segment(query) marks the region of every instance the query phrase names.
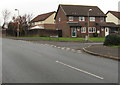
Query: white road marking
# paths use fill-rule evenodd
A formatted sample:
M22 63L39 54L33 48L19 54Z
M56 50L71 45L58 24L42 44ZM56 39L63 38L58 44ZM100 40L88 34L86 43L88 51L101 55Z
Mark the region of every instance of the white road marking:
M82 53L81 50L77 50L77 53Z
M93 46L91 45L87 46L89 47Z
M63 50L66 48L64 47L60 48Z
M48 44L43 44L46 45L50 45Z
M58 47L56 48L60 48L62 47Z
M70 48L66 48L66 50L70 50Z
M75 49L71 49L72 52L75 52Z
M81 72L88 74L95 77L100 79L104 79L104 78L96 75L92 73L88 72L84 70L82 70L80 69L69 65L59 61L56 61L56 63L58 63L68 67L78 71Z
M55 45L50 45L53 47Z
M56 47L58 46L53 46Z

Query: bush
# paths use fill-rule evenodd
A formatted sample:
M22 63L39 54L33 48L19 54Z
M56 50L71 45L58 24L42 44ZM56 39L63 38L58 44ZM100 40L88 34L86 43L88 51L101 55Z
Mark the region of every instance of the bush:
M120 36L119 36L115 34L111 34L111 35L106 36L104 43L104 45L120 45Z
M98 33L93 33L93 37L98 37Z

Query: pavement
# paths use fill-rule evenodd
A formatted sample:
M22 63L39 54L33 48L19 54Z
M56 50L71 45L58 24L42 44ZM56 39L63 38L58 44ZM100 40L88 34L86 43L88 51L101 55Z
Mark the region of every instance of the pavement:
M116 60L120 60L120 48L116 47L111 47L105 46L102 44L93 44L95 45L91 45L87 47L83 48L84 51L93 55L94 55L102 57L108 58Z
M93 55L89 55L89 54L83 52L79 53L72 52L69 50L56 47L56 45L52 45L43 43L37 43L20 40L4 39L2 39L2 83L118 83L118 61L110 59L105 58L97 57Z
M66 47L66 50L68 48L69 49L70 48L72 50L77 50L75 51L79 50L78 51L80 50L90 54L98 56L112 59L116 60L120 60L120 48L114 47L112 47L104 46L102 42L79 42L73 41L75 42L69 41L57 41L43 40L38 39L24 38L19 38L21 40L32 41L30 42L40 43L54 45L59 48L59 47L64 48ZM13 39L17 39L18 41L18 38L12 38Z

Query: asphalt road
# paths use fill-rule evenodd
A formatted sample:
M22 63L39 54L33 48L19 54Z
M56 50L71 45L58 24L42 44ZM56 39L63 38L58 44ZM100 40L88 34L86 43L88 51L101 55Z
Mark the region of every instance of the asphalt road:
M2 83L117 83L118 81L118 62L114 60L103 58L98 57L81 52L82 53L76 53L68 50L56 48L52 46L45 44L40 44L24 41L19 40L3 39L2 42Z

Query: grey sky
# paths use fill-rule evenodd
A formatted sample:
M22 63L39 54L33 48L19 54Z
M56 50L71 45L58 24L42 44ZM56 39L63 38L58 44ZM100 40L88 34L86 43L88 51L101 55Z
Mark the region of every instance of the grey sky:
M2 16L1 14L2 10L7 9L11 11L12 13L12 15L16 15L18 13L13 10L17 8L18 10L19 8L20 14L26 14L24 13L31 14L31 13L35 16L40 14L49 12L53 11L57 11L58 5L61 4L66 4L81 5L90 5L97 6L105 13L109 10L118 11L118 4L119 0L2 0L0 3L0 25L2 24L3 18L2 20Z

